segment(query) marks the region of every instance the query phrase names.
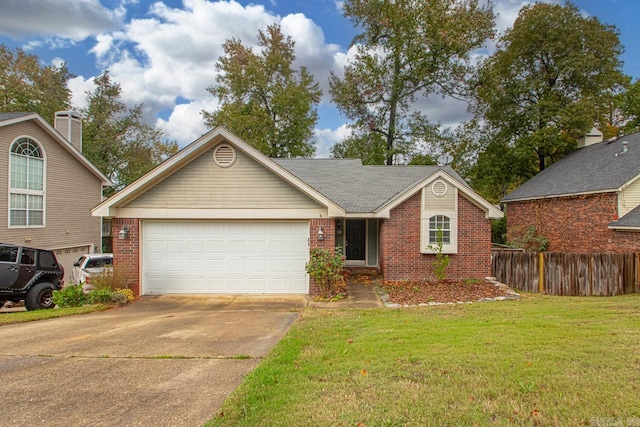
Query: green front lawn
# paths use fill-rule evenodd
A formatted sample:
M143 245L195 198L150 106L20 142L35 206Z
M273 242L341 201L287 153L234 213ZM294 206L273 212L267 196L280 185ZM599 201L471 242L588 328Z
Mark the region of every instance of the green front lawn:
M0 313L0 326L5 325L56 318L89 313L99 311L104 311L113 308L113 306L104 304L96 304L79 307L58 308L29 311L3 312Z
M525 295L522 300L409 309L351 310L330 311L307 308L287 335L226 402L209 425L312 425L389 426L420 425L613 425L640 425L640 296L601 298L578 298Z

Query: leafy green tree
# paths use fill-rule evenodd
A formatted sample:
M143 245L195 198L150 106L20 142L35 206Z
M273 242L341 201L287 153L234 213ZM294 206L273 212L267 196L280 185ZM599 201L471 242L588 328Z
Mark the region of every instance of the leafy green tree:
M113 81L107 71L93 80L97 88L92 92L87 92L88 105L83 111L85 118L83 126L83 154L115 184L108 193L117 192L178 151L177 143L165 140L163 132L144 123L142 104L129 109L121 100L121 86Z
M476 175L485 188L493 187L497 199L576 148L576 140L585 134L598 120L598 112L604 110L612 92L625 81L619 57L623 50L615 27L603 24L596 17L583 17L577 8L569 3L564 6L544 3L538 3L522 7L513 27L500 40L497 52L482 64L479 71L473 108L477 119L485 122L490 139L482 148L478 159Z
M361 142L367 138L382 138L384 142L384 163L393 164L395 155L401 161L410 158L419 144L427 144L434 128L416 104L419 98L431 95L460 96L465 93L465 83L470 71L469 53L481 46L494 32L494 16L490 4L482 7L477 0L345 0L344 15L363 31L352 41L357 47L355 58L345 67L343 78L333 73L330 79L330 89L333 100L350 121L356 138L343 142L345 152L353 151L349 146ZM365 145L361 144L354 151L361 151ZM378 144L371 144L377 150ZM371 158L378 158L377 152Z
M67 81L73 76L68 70L65 63L58 67L41 65L38 56L25 53L22 49L11 50L5 44L0 44L0 112L36 112L47 121L53 125L55 111L69 110L71 93L67 86Z
M266 32L260 31L258 37L258 45L261 49L259 54L254 53L250 47L244 46L239 39L228 39L223 46L225 54L216 62L217 78L217 85L208 87L207 91L218 98L221 104L220 108L213 112L202 111L206 125L211 126L225 126L251 145L270 157L310 157L315 153L312 137L317 119L317 108L322 92L312 76L304 66L296 70L292 66L295 59L294 50L294 41L289 37L284 35L278 25L267 26Z
M626 121L623 128L624 133L628 134L640 131L640 80L636 80L635 82L629 85L626 91L618 95Z
M385 141L381 134L365 134L360 136L353 135L342 141L335 144L331 149L331 155L335 158L356 158L360 159L364 165L375 165L384 164L386 157Z

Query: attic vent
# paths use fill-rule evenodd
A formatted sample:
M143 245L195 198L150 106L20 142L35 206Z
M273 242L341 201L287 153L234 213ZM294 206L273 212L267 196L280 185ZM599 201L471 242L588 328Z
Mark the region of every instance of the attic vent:
M223 144L219 146L215 149L213 154L214 162L219 166L225 168L229 167L233 165L236 159L236 152L231 146Z
M440 197L444 196L447 192L447 186L445 182L440 180L438 180L433 184L431 189L433 194L438 197Z

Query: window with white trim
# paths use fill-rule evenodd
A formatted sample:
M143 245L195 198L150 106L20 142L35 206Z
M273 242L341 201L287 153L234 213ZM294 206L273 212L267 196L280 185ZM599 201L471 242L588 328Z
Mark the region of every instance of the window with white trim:
M420 251L425 254L431 254L435 253L438 243L439 234L442 236L442 253L455 254L458 250L458 209L457 202L458 192L456 187L443 179L439 179L429 184L422 189Z
M11 146L10 152L9 185L9 226L18 227L44 226L44 200L45 196L44 185L44 157L43 152L39 144L30 138L23 137L16 140Z
M438 234L442 232L442 244L447 245L451 244L451 222L449 217L444 215L435 215L429 218L429 245L438 245Z

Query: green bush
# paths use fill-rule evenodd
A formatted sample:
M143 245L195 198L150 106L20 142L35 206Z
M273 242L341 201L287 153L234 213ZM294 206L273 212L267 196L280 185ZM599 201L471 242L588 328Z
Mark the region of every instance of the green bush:
M120 292L113 292L111 295L111 302L118 305L126 305L128 302L126 295Z
M92 290L89 294L89 302L92 304L108 304L112 302L113 292L105 288L97 289Z
M434 252L437 258L432 262L432 266L434 274L437 279L442 280L446 279L446 270L449 265L451 260L448 255L444 254L443 249L443 231L439 228L436 235L437 244L428 246L430 250Z
M91 285L96 289L106 289L115 290L119 288L125 288L128 283L128 274L124 270L111 268L106 268L98 274L93 274L90 279Z
M310 260L305 266L307 272L316 282L320 286L320 291L323 297L329 297L333 293L336 282L342 277L341 275L344 265L345 259L342 255L342 251L341 247L337 247L334 251L318 248L312 249L310 253Z
M89 301L88 295L84 293L81 285L70 284L64 287L60 290L53 291L53 300L55 304L62 308L67 307L79 307L85 304Z

